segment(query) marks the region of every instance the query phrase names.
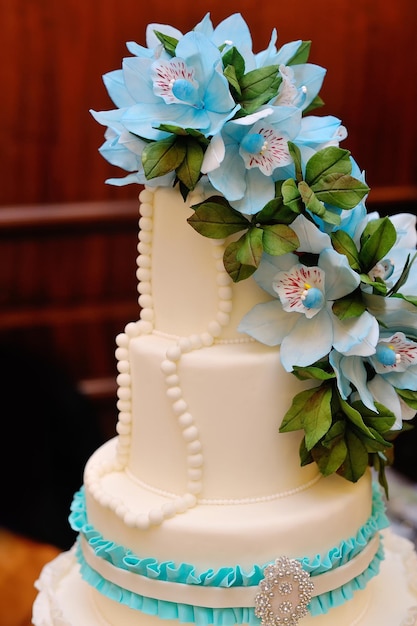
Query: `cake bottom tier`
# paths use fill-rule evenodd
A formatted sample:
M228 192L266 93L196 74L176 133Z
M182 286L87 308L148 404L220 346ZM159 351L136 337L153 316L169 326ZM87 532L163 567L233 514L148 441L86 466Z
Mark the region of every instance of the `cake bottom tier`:
M312 617L308 615L300 621L300 626L364 626L417 626L417 556L411 543L388 530L383 533L386 557L381 566L380 573L367 586L364 590L356 592L353 599L323 615ZM106 626L179 626L179 620L163 619L134 610L102 595L90 586L81 578L74 550L62 554L44 568L36 585L39 591L33 610L33 626Z

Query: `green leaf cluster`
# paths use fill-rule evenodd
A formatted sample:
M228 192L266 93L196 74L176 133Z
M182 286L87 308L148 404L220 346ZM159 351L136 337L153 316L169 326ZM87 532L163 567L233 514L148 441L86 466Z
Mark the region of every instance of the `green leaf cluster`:
M329 224L336 226L340 224L340 210L349 210L355 207L369 192L368 186L361 181L351 176L351 169L350 152L335 146L330 146L319 151L310 158L306 165L305 176L302 178L301 159L298 147L289 141L289 147L295 164L296 174L295 179L287 179L281 183L281 192L284 204L297 213L303 213L307 210Z
M279 221L275 215L274 202L268 204L250 220L232 207L224 197L214 196L199 204L193 206L195 213L188 219L188 223L198 232L204 236L216 239L225 239L230 236L244 231L240 238L234 240L226 247L223 260L225 268L234 281L238 282L247 278L253 274L259 265L263 252L276 256L295 251L299 245L298 237L290 226Z
M175 126L161 125L158 129L171 133L168 137L157 141L149 142L145 147L142 154L142 162L146 178L149 180L175 171L177 181L188 191L193 190L201 176L201 168L208 140L204 135L192 129L184 129Z
M395 284L389 290L384 279L377 277L373 278L370 273L373 268L384 259L396 242L397 234L394 226L388 216L369 221L361 236L359 248L351 237L344 231L338 230L331 234L332 245L337 252L345 255L351 267L360 275L362 283L371 289L374 294L388 297L395 295L407 300L416 305L417 301L397 293L401 286L406 282L412 265L417 255L412 258L408 257L400 276ZM333 308L333 312L340 317L342 309L357 306L365 308L361 300L359 288L357 291L343 299L336 302ZM360 307L358 311L360 315Z
M224 266L234 282L244 280L253 274L259 265L263 253L275 256L296 251L299 245L299 240L290 225L298 215L303 214L311 221L311 212L331 224L340 223L339 215L333 208L354 208L368 191L368 187L350 175L351 167L349 152L332 146L319 151L307 162L305 177L303 180L300 151L296 145L288 143L294 162L296 177L277 182L275 186L275 197L256 213L249 218L232 208L227 201L219 197L213 197L193 207L196 213L188 219L189 224L199 233L207 237L221 239L243 232L240 238L233 240L226 249L224 257ZM357 297L356 301L341 303L339 314L340 318L360 315L363 309L360 301ZM328 201L332 201L332 208L327 208Z
M341 397L337 387L334 372L324 363L306 368L297 368L295 373L298 377L316 379L319 383L315 387L303 391L295 396L291 406L285 415L279 430L282 433L299 430L304 430L304 437L300 446L300 457L302 466L313 462L317 463L320 472L325 476L336 473L352 482L357 482L370 464L377 468L381 485L386 489L385 468L390 462L392 454L392 427L395 421L395 415L382 405L376 403L377 413L370 410L361 401L347 402Z

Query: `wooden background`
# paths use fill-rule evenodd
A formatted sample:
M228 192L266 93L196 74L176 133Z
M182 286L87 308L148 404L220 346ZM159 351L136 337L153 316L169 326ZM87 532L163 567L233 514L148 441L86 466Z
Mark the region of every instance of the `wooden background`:
M209 10L214 23L239 10L252 28L255 52L267 46L272 28L277 26L280 44L297 38L313 40L310 60L328 69L321 95L327 104L319 113L339 116L350 132L343 145L351 150L372 188L368 206L382 211L417 210L416 148L417 144L417 7L416 0L307 0L270 2L161 0L152 3L135 0L0 0L0 54L1 128L0 157L0 389L3 401L2 442L15 445L30 420L38 425L38 438L19 458L25 485L12 487L12 493L24 493L30 475L34 486L48 482L51 472L35 475L46 449L75 451L70 432L64 441L53 428L41 428L46 408L51 408L51 371L62 371L64 378L93 403L92 420L98 415L99 431L97 438L113 435L116 416L114 339L128 321L138 318L135 266L137 231L137 187L114 188L104 184L105 178L119 174L98 155L104 129L92 120L88 110L112 108L100 76L119 67L126 52L125 42L132 40L144 45L145 28L148 22L170 23L185 31L193 27ZM33 573L25 584L20 578L14 585L22 598L11 598L13 605L9 613L0 615L1 626L22 626L31 610ZM44 509L28 506L21 531L33 536L33 528L49 518ZM3 502L11 505L3 493L10 480L6 459L1 466ZM36 398L28 397L28 383L37 373L41 380ZM55 474L57 485L79 481L79 477ZM9 580L13 557L7 552L7 563L3 580ZM75 419L73 436L76 441L85 431ZM64 419L57 402L53 419ZM68 510L66 503L61 517L65 526ZM19 575L25 570L16 560Z
M372 188L368 206L382 211L415 210L417 203L417 173L415 151L417 144L416 104L417 100L417 6L415 0L399 0L389 3L378 0L306 0L256 3L252 0L197 2L177 0L138 4L137 0L0 0L0 79L2 118L0 150L0 345L47 356L64 368L77 386L93 399L108 433L113 432L115 413L115 385L114 338L127 322L138 317L135 265L137 232L137 185L118 188L104 184L106 177L120 174L97 153L105 130L89 115L89 108L100 110L113 107L102 83L102 73L119 68L129 40L143 44L147 22L169 23L187 31L209 11L215 24L233 12L240 11L252 29L255 52L267 46L272 28L277 26L280 44L299 38L312 40L311 61L328 68L322 94L326 105L319 113L339 116L350 132L343 145L351 150Z
M416 104L417 100L417 8L415 0L397 0L388 4L379 0L308 0L256 3L252 0L197 2L182 0L138 4L137 0L0 0L0 33L1 49L0 78L2 118L0 205L0 336L57 357L91 396L114 396L114 338L127 321L138 318L135 270L138 186L114 187L104 184L106 177L120 174L97 153L105 130L89 115L89 108L100 110L113 107L102 83L102 73L118 68L126 51L125 42L133 40L144 45L147 22L169 23L187 31L209 11L214 23L239 10L251 26L255 52L267 46L272 28L277 27L280 44L299 38L312 40L311 61L328 68L322 94L326 106L319 113L339 116L350 132L343 145L351 150L371 185L370 207L389 211L415 208L417 201L417 177L415 151L417 144Z
M91 119L89 109L113 108L100 79L103 73L120 67L122 57L127 54L124 42L133 40L143 44L147 22L169 23L187 31L209 11L214 23L239 10L252 28L255 51L266 47L273 27L277 27L280 43L300 38L313 40L311 60L329 69L322 93L327 106L321 111L339 116L350 131L345 146L351 149L361 167L365 169L375 196L416 198L416 160L414 156L417 136L415 114L417 99L417 9L415 0L396 0L390 3L379 0L308 0L268 2L214 0L210 2L179 0L139 3L135 0L0 0L1 57L0 76L2 120L0 205L132 199L135 194L134 188L116 189L103 184L104 179L115 172L96 154L104 129Z

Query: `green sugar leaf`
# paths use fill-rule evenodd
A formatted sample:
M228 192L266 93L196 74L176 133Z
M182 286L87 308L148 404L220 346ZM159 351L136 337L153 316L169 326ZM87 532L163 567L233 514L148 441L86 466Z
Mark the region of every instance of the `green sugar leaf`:
M405 389L396 389L397 394L403 399L406 404L417 411L417 392Z
M178 41L177 39L164 34L162 32L154 30L154 33L159 40L163 45L165 50L172 56L175 56L176 48Z
M311 187L319 200L333 206L346 210L351 209L358 205L361 200L369 193L369 187L362 182L348 174L335 172L327 174L311 185Z
M360 316L362 313L366 311L366 307L362 300L361 294L360 290L355 290L354 292L344 297L334 301L332 308L333 313L339 320L344 320Z
M348 261L351 268L356 271L360 271L360 267L359 256L357 248L355 243L351 237L346 232L341 230L338 230L330 234L331 238L333 247L339 254L345 255Z
M295 180L293 179L288 179L282 182L281 191L284 204L295 214L300 214L303 210L303 205L299 189Z
M235 46L233 46L224 54L222 58L224 69L225 75L228 68L233 68L233 72L238 81L243 78L245 71L245 61L243 57Z
M350 174L352 169L350 158L350 152L335 146L330 146L319 151L308 160L306 166L305 181L311 186L315 185L318 181L326 176L334 173L343 174Z
M253 217L252 222L255 224L259 223L261 225L286 224L288 225L292 223L296 217L296 214L283 204L283 199L281 194L279 194L270 201Z
M284 224L275 224L273 225L268 225L262 226L263 237L262 238L264 251L273 256L279 256L296 250L300 244L298 237L292 228Z
M142 155L142 162L146 178L150 180L176 170L180 166L186 155L186 145L178 140L176 135L157 141L149 143L145 146Z
M359 432L363 433L366 437L373 438L372 434L369 430L364 421L361 413L358 407L353 406L349 405L346 401L340 398L340 405L342 410L344 414L348 419L356 428Z
M263 235L261 230L255 227L256 228L250 228L236 243L236 258L239 263L244 266L252 266L256 268L258 267L262 256L263 248L262 241Z
M304 181L299 181L298 187L302 200L308 210L320 217L324 218L326 213L326 209L323 203L319 200L314 192L310 186Z
M292 142L288 142L288 146L290 154L293 158L295 169L295 178L299 183L303 178L302 169L302 165L301 152L298 146Z
M381 295L386 295L387 291L387 287L385 283L379 280L374 281L370 278L368 274L360 273L361 282L370 286L373 288L373 291Z
M312 41L306 40L308 41L302 41L296 52L285 65L289 65L288 66L292 65L303 64L307 63L309 57L311 46Z
M368 466L368 452L365 446L359 437L348 428L345 435L345 441L347 449L346 457L342 465L337 471L337 473L353 483L357 482L365 472Z
M231 65L227 65L229 66L226 66L223 73L226 78L238 97L241 97L241 90L238 77L237 77L235 68Z
M195 212L187 221L197 232L207 237L217 239L222 239L248 228L251 226L250 222L239 212L232 208L227 201L222 197L213 196L205 201L193 206Z
M359 257L363 271L368 272L381 260L382 260L395 243L397 236L395 228L391 221L387 216L378 220L371 220L379 222L369 228L365 228L364 232L361 239L361 248L359 252Z
M292 405L285 415L280 428L280 432L289 432L295 430L304 429L305 433L305 443L307 450L311 450L317 443L328 431L332 423L331 406L332 388L325 384L299 393L294 397Z
M244 265L237 258L239 253L241 244L237 241L229 244L225 250L223 258L224 267L232 279L236 283L245 280L251 276L256 271L256 266L252 265Z
M305 181L299 181L298 187L303 202L308 210L319 217L326 222L333 225L339 225L341 220L339 215L332 211L328 210L322 201L318 197Z
M249 106L255 103L259 106L270 101L277 93L281 80L278 73L279 67L276 65L272 65L250 71L241 78L240 83L242 95L242 103L245 109L249 110Z
M340 420L333 424L322 441L322 445L315 446L312 451L312 455L319 468L321 475L328 476L336 472L341 466L346 459L347 451L347 447L344 439L345 429L344 421Z
M310 366L302 367L294 366L293 374L300 380L315 380L324 381L329 380L335 378L335 373L326 371L325 369L320 367L316 365L317 366Z
M307 449L311 450L318 442L330 429L332 422L331 402L332 394L332 390L330 386L324 384L312 390L311 396L305 404L304 409L303 428L304 426L306 445Z
M201 144L195 139L189 137L185 144L186 150L184 158L180 165L177 167L176 172L178 179L190 190L194 189L200 177L201 166L203 161L204 153Z

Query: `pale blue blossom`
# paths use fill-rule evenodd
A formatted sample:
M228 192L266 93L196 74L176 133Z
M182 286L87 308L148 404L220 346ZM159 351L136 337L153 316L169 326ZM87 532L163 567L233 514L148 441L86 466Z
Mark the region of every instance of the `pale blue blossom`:
M339 120L331 116L302 118L298 107L275 106L277 107L263 107L254 114L227 122L219 135L212 140L205 154L202 171L207 174L213 187L222 193L234 208L244 214L254 214L275 196L275 182L295 175L294 163L288 148L288 141L291 141L300 148L303 170L311 156L328 145L337 145L344 133Z
M345 399L358 397L367 408L377 413L376 402L383 405L394 413L396 420L393 430L401 429L403 419L410 419L415 415L415 411L406 405L397 393L395 389L417 391L417 343L411 340L402 332L395 332L391 334L384 330L381 334L377 343L375 353L365 358L358 356L345 356L334 350L329 354L329 360L336 374L337 383L341 397Z
M270 346L280 345L280 357L285 370L290 371L296 366L308 366L325 357L333 347L342 354L367 356L374 353L378 337L378 324L375 318L366 311L358 317L341 320L332 313L332 306L334 301L350 293L356 289L360 281L359 275L350 268L346 258L330 248L326 248L319 255L317 266L309 267L297 262L297 257L291 254L263 259L254 277L260 285L276 299L258 304L241 320L239 330Z
M288 140L294 139L300 127L301 119L301 112L296 107L266 107L256 114L229 121L224 127L221 133L208 147L202 169L206 173L213 187L222 193L235 209L250 215L257 212L275 195L275 175L278 169L293 163L288 148Z

